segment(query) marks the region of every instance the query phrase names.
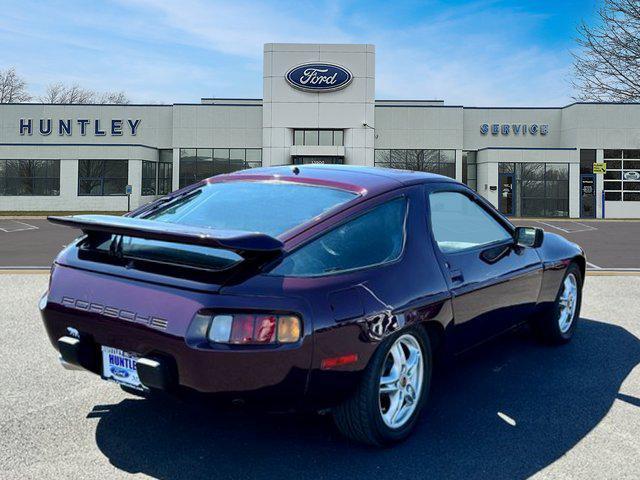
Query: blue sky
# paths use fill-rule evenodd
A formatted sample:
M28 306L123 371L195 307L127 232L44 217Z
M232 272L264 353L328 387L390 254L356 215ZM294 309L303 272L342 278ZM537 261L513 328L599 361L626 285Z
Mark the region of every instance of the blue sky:
M376 99L442 99L449 104L473 106L512 105L560 105L571 102L570 73L576 25L583 19L593 20L598 6L597 0L570 1L434 1L412 2L349 1L243 1L223 2L200 0L29 1L0 0L0 68L13 66L26 78L33 93L40 94L51 81L75 82L95 90L125 90L134 102L198 102L201 97L262 97L262 47L266 42L371 43L376 44Z

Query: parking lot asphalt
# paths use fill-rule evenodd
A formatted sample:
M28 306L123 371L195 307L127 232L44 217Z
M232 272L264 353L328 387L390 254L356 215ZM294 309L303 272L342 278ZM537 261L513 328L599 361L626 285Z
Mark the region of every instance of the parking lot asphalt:
M566 219L560 220L546 219L542 220L516 219L514 223L521 226L535 226L562 236L569 240L577 243L585 250L589 268L593 270L635 270L640 271L640 250L637 245L640 238L640 221L628 220L623 221L573 220Z
M514 224L541 227L546 231L555 233L579 244L586 250L589 270L618 271L632 270L640 272L640 250L637 246L640 238L640 221L600 221L540 219L515 219ZM61 249L79 235L80 231L52 224L45 219L31 219L27 218L7 219L0 219L0 269L23 268L48 268Z
M383 450L368 448L343 440L327 417L283 414L262 415L170 400L142 400L124 393L118 387L87 373L63 371L41 325L36 300L47 285L47 275L0 275L0 473L0 479L83 479L130 478L187 479L210 478L416 479L420 478L511 479L535 478L554 479L640 479L640 324L636 310L640 276L587 277L581 323L572 343L561 348L538 345L526 329L505 335L451 362L437 366L431 398L413 436L394 448Z
M80 231L53 224L42 218L36 219L27 218L5 219L0 218L0 267L9 268L39 267L48 269L55 257L62 249L66 245L79 235Z

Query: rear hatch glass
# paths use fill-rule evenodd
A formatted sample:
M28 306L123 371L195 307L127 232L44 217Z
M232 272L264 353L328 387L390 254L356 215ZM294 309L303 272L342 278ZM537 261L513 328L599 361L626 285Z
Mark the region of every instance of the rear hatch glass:
M235 181L223 183L214 183L203 186L185 197L145 215L145 219L203 227L264 233L276 237L354 198L356 194L345 190L284 182L248 182Z

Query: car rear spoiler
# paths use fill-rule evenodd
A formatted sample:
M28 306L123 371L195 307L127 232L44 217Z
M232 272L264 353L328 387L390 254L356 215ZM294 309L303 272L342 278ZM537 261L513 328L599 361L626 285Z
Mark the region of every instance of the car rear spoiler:
M263 233L232 230L222 230L149 220L139 218L104 215L78 215L62 217L49 216L48 220L53 223L80 229L92 240L103 241L111 235L120 235L139 238L222 249L232 251L247 259L263 256L272 257L283 251L283 244L280 240Z

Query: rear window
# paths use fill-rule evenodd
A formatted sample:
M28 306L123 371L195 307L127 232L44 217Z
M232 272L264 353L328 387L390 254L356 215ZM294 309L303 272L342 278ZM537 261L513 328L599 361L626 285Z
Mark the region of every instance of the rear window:
M166 206L144 217L149 220L217 229L251 231L277 236L322 214L356 197L355 193L330 188L279 182L230 182L209 184ZM224 270L242 261L242 257L233 252L219 249L128 237L114 236L97 246L97 250L107 253L116 248L123 257L214 270Z
M355 193L337 189L284 182L233 182L207 184L188 196L144 217L152 220L203 227L259 232L267 234L275 237L320 215L356 197Z
M403 251L405 236L406 198L399 198L374 208L364 214L337 227L293 252L271 271L272 275L283 276L311 277L339 273L384 264L398 259Z

